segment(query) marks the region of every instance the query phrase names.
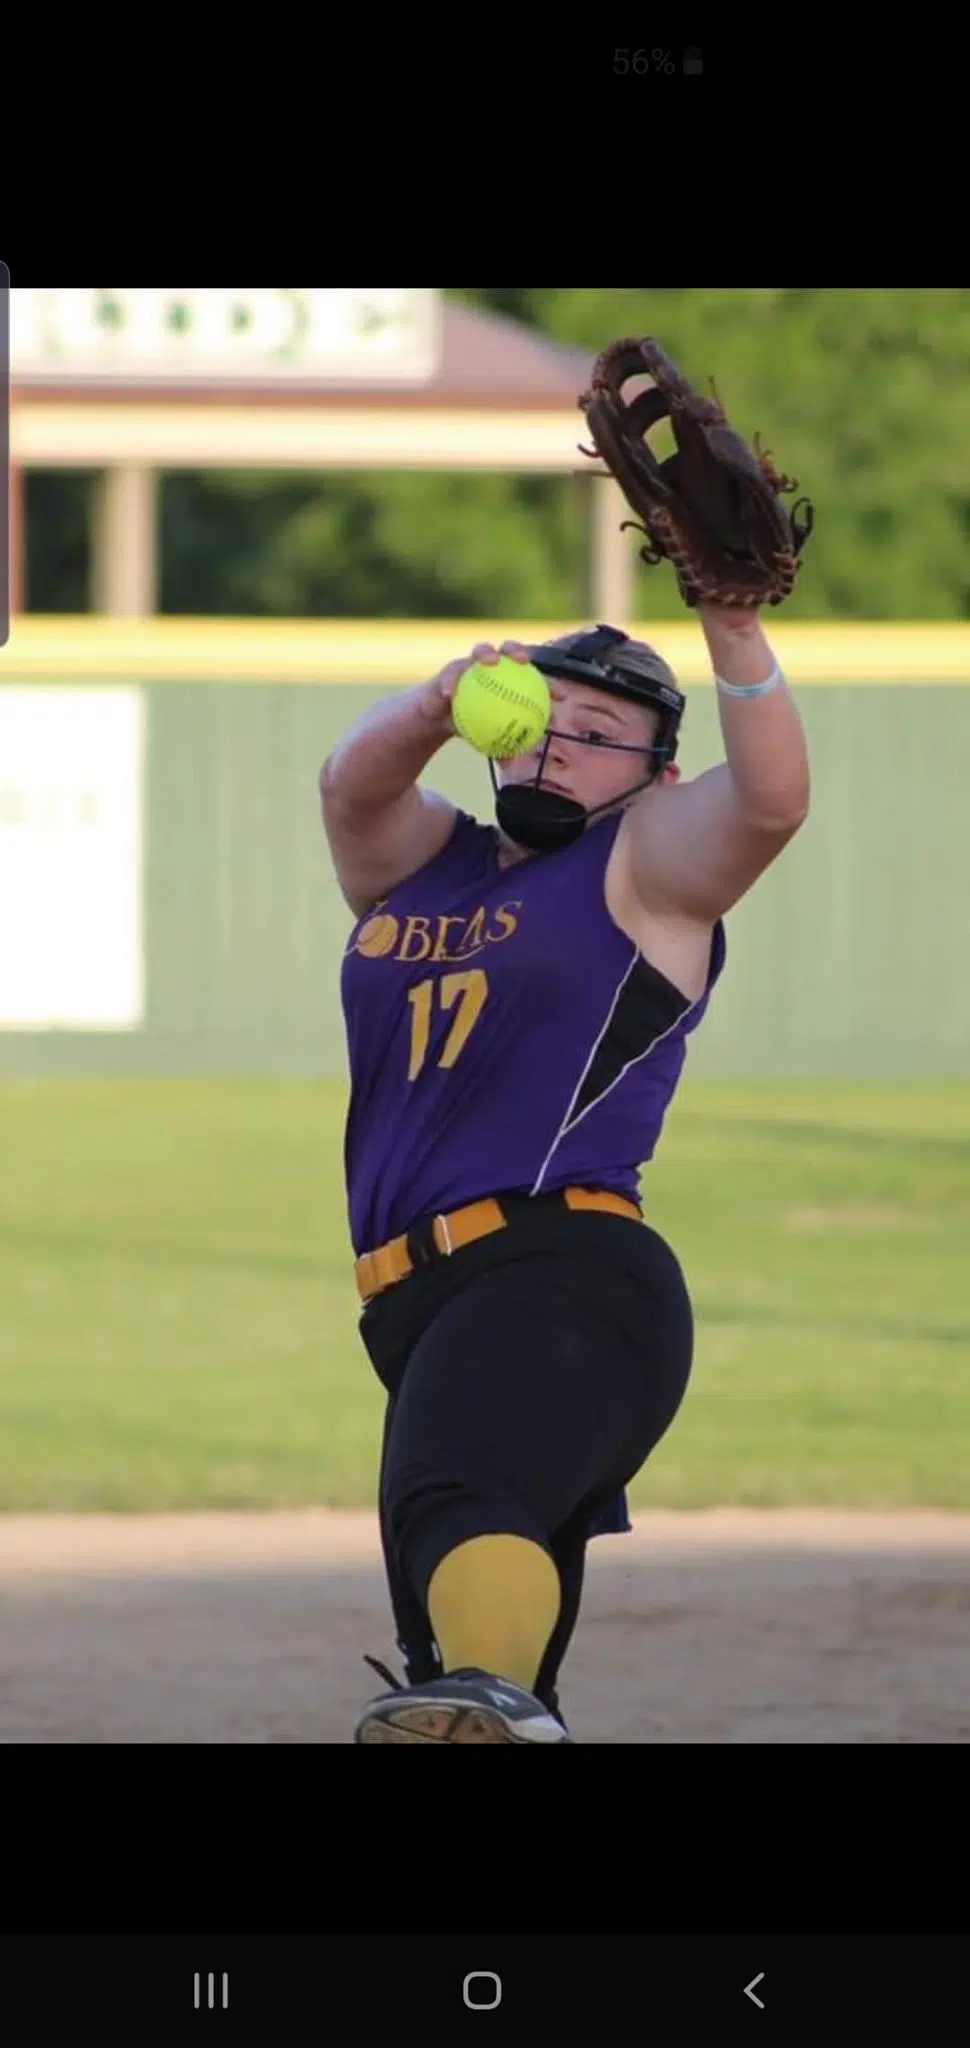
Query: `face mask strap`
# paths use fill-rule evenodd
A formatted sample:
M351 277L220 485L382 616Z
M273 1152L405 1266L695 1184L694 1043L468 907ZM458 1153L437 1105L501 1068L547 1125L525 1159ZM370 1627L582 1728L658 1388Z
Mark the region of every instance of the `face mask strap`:
M537 786L543 774L546 760L553 735L551 731L547 731L533 786ZM493 790L496 797L500 794L501 786L498 781L494 760L488 756L488 767Z
M587 820L591 820L599 816L624 805L635 796L652 785L659 771L655 768L646 780L636 785L631 789L604 803L593 807L587 811Z
M652 785L670 757L670 749L667 745L641 746L612 741L592 742L577 738L573 743L597 746L651 757L650 771L643 781L639 782L630 789L586 811L584 825L605 814L623 807L637 795ZM554 737L569 738L569 735L558 735L550 728L545 737L533 782L512 785L517 791L534 793L538 798L541 794L539 789L550 745ZM493 759L489 756L488 765L494 795L497 803L503 793L499 783Z
M593 751L624 751L639 754L662 755L666 757L668 749L662 746L645 746L641 744L619 742L606 739L590 740L580 735L572 735L549 728L547 740L547 746L554 737L569 744L585 745Z

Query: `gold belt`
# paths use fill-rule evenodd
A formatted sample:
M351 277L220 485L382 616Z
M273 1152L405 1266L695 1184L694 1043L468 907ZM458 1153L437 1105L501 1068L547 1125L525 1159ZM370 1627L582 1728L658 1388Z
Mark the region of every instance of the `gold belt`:
M364 1304L414 1271L420 1265L433 1262L505 1227L512 1218L506 1215L498 1199L490 1197L430 1219L421 1232L413 1230L361 1256L355 1263L355 1276L359 1294ZM641 1211L635 1202L609 1191L572 1187L555 1192L568 1209L610 1212L641 1223ZM516 1207L512 1217L523 1212Z

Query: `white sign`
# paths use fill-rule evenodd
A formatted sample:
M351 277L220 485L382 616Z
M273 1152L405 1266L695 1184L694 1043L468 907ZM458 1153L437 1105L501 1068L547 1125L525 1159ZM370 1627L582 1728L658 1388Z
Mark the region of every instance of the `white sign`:
M15 380L85 380L195 383L217 381L424 383L433 378L439 361L439 292L422 289L210 288L12 288L10 294L10 375Z
M142 692L130 688L18 687L0 687L0 1027L26 1030L131 1029L144 1022L144 982L142 923L142 788L144 745Z

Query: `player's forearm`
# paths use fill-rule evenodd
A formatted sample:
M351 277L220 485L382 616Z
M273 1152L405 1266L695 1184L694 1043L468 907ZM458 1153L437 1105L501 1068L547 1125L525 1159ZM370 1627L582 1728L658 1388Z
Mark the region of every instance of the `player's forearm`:
M359 812L382 809L398 800L418 779L430 760L454 733L449 706L425 684L370 706L339 740L322 766L319 785L326 800L344 810Z
M810 792L810 772L805 734L797 706L784 680L762 696L734 697L719 689L716 694L727 763L739 799L748 816L772 828L800 823L808 811ZM735 686L755 685L769 678L777 663L756 614L700 607L699 612L715 676Z

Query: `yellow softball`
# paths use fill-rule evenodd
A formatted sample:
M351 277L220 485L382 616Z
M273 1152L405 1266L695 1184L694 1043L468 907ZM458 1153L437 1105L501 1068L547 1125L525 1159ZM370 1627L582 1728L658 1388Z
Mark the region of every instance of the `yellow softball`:
M546 680L536 668L510 656L501 656L496 663L476 662L461 675L452 699L452 718L457 732L477 751L494 759L512 758L535 745L548 726L552 701Z

